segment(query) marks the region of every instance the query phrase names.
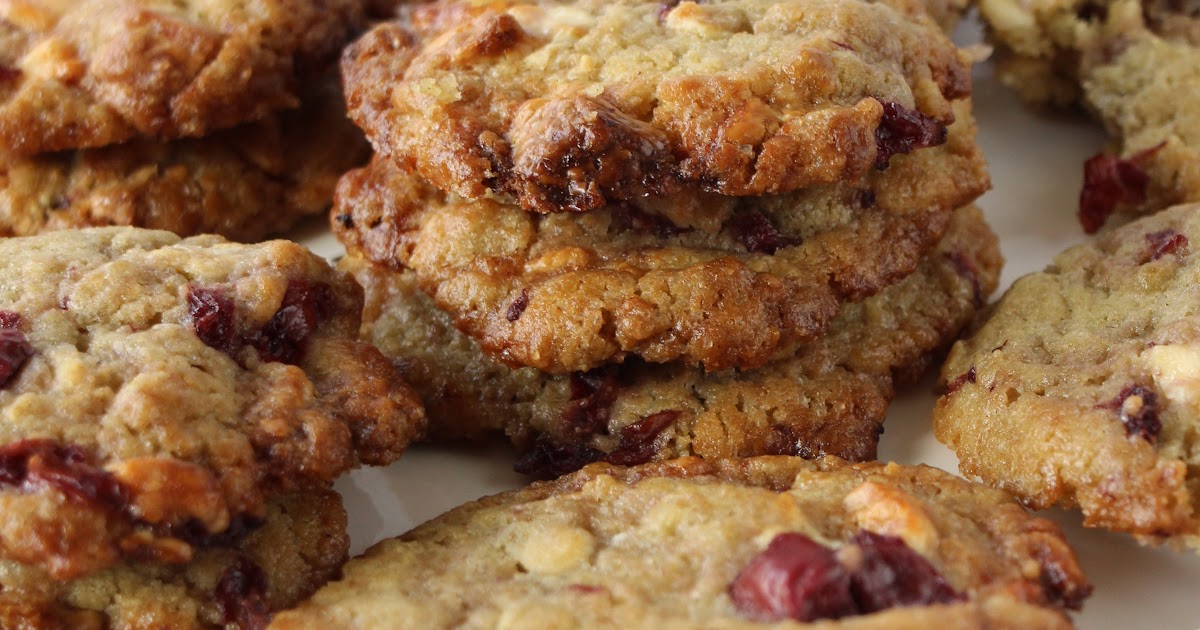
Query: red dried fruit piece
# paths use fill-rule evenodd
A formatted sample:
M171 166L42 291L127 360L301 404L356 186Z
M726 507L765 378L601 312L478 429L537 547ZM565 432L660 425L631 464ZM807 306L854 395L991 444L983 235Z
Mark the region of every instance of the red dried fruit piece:
M868 531L860 531L851 542L861 550L862 563L851 575L851 589L860 613L867 614L900 606L920 606L965 600L965 595L952 588L929 561L909 547L901 538L883 535Z
M516 322L521 316L528 306L529 302L529 295L527 289L522 289L520 295L511 303L506 311L506 320L510 322Z
M53 488L74 500L92 503L113 511L122 512L128 508L129 499L127 490L109 472L88 463L87 453L79 447L63 445L48 439L31 439L14 442L0 447L0 483L29 489L44 485Z
M661 238L669 238L689 230L678 226L665 217L645 212L635 207L623 203L612 206L614 221L624 229L644 233L651 233Z
M333 311L334 293L331 287L324 283L311 284L300 280L290 280L279 310L251 340L263 361L272 362L295 363L301 359L309 336Z
M650 461L655 453L654 442L658 435L669 426L674 423L681 414L679 410L666 410L651 415L635 423L625 426L620 430L618 446L603 459L613 464L629 466L639 465Z
M727 226L732 236L742 244L748 252L773 254L781 248L799 245L803 241L798 237L784 237L772 223L760 212L756 210L747 210L735 214L729 219Z
M1182 254L1186 254L1189 247L1189 242L1186 236L1172 229L1168 229L1145 234L1149 249L1146 260L1151 261L1157 260L1166 255L1178 251Z
M1078 216L1085 233L1092 234L1099 230L1120 204L1137 205L1146 201L1149 178L1141 164L1163 146L1161 144L1134 154L1126 159L1104 154L1095 155L1084 163L1084 180L1080 195Z
M599 434L607 434L607 425L612 406L617 397L618 387L616 376L613 370L602 368L583 373L573 373L570 378L570 400L563 410L562 417L568 431L579 437L588 437Z
M1091 595L1093 588L1091 584L1083 583L1071 577L1064 569L1052 553L1046 553L1038 557L1043 570L1039 576L1039 580L1051 603L1073 610L1080 610L1084 601Z
M1139 436L1154 445L1162 429L1161 421L1158 416L1158 394L1150 388L1137 384L1127 385L1112 401L1097 406L1101 408L1116 410L1125 427L1128 436Z
M214 593L214 599L221 613L222 623L227 625L231 624L243 630L260 630L267 627L270 620L270 612L266 602L266 598L268 587L266 574L256 563L244 556L239 556L233 565L226 569L219 578Z
M189 289L187 299L192 325L201 341L212 348L228 353L233 352L240 345L236 328L236 308L234 303L222 290L205 288L192 285Z
M24 364L35 352L33 347L27 340L23 332L13 327L3 326L0 330L0 387L4 386L20 369ZM17 321L19 325L19 315Z
M566 446L555 443L549 436L542 434L537 437L527 451L518 458L513 467L515 472L539 479L552 479L578 470L587 464L600 461L604 454L584 444L577 444L573 446Z
M798 533L785 533L776 536L765 550L750 560L731 583L728 592L739 613L758 620L769 621L789 618L804 622L822 619L833 619L856 614L857 609L851 594L851 577L831 550Z
M877 149L875 168L881 170L886 169L893 155L909 153L914 150L944 144L947 139L947 127L936 120L920 112L890 101L879 101L883 107L883 113L875 133Z
M976 368L973 364L966 373L961 374L951 381L947 383L942 394L947 396L952 394L957 391L960 387L966 383L975 383L977 379L977 373Z
M10 311L0 311L0 328L14 329L19 328L23 320L22 316L18 313Z

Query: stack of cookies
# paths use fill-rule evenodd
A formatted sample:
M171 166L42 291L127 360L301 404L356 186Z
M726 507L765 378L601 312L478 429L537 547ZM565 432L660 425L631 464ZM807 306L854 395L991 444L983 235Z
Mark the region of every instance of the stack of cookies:
M302 219L327 210L337 176L365 160L369 150L357 129L345 120L343 99L332 63L341 49L366 23L361 0L306 1L276 0L255 3L152 0L138 2L13 0L0 8L0 236L25 235L53 229L108 225L129 225L169 230L179 234L218 233L237 240L252 242L288 229Z
M396 361L427 402L434 437L459 440L504 431L521 450L518 471L554 476L595 461L633 465L688 454L711 458L777 454L872 459L895 385L921 374L931 356L947 345L995 287L1001 261L994 236L970 203L989 186L970 115L970 64L918 2L736 0L699 4L625 0L446 2L415 6L369 32L344 52L342 67L350 113L377 150L372 164L341 179L331 219L349 254L342 264L367 288L365 335Z

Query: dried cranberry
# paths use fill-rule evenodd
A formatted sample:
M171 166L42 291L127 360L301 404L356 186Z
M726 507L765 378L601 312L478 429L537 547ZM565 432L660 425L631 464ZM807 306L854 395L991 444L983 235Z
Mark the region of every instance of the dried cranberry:
M522 289L520 294L509 306L506 311L506 320L510 322L516 322L521 316L528 306L529 302L529 295L527 289Z
M804 622L822 619L833 619L856 614L857 610L851 592L851 577L831 550L798 533L785 533L776 536L763 552L752 558L731 583L728 592L738 612L758 620L768 621L789 618Z
M966 373L961 374L951 381L946 385L942 394L947 396L952 394L957 391L960 387L966 383L975 383L977 379L977 373L976 368L973 364Z
M162 537L169 537L182 541L195 548L231 547L236 545L252 532L262 526L264 522L262 519L244 514L238 514L232 518L225 529L217 533L209 532L206 526L198 520L190 519L180 524L171 525L167 524L159 524L153 527L155 534Z
M1084 180L1080 195L1078 217L1086 233L1094 233L1102 227L1119 204L1137 205L1146 201L1149 178L1142 165L1145 160L1164 146L1160 144L1124 159L1115 156L1099 154L1087 160L1084 165Z
M985 297L979 279L979 271L975 264L965 255L961 252L956 251L945 253L946 258L952 263L958 275L968 280L971 284L973 292L973 302L977 308L984 304Z
M117 511L124 511L128 505L128 493L115 477L101 468L88 464L86 451L78 447L63 445L48 439L31 439L10 443L0 448L0 483L25 487L49 486L75 500L90 502Z
M1070 577L1060 564L1047 553L1038 558L1042 567L1042 571L1039 576L1039 581L1052 603L1074 610L1080 610L1084 601L1091 595L1093 588L1090 584L1082 583Z
M191 285L187 296L189 311L193 326L200 340L208 346L226 352L234 351L238 344L236 325L236 308L234 303L222 290L205 288Z
M22 316L18 313L10 311L0 311L0 328L14 329L19 328L23 320Z
M0 64L0 83L8 83L13 82L21 78L23 74L21 70L15 67L4 64Z
M795 456L799 454L799 438L793 428L786 425L776 424L771 426L771 431L767 438L764 448L765 453L771 455L784 455Z
M659 3L656 15L657 19L660 23L665 20L666 16L679 4L681 0L667 0L669 1Z
M1158 397L1155 391L1142 385L1135 384L1126 386L1113 400L1098 406L1119 411L1119 416L1125 427L1127 435L1140 437L1153 444L1162 430L1161 422L1158 416ZM1134 403L1126 404L1132 397L1137 399Z
M660 238L669 238L689 230L678 226L665 217L659 215L648 213L630 205L622 203L612 206L614 220L624 229L642 233L650 233Z
M798 237L785 237L778 230L762 213L756 210L748 210L734 214L729 220L727 225L731 235L743 245L748 252L773 254L781 248L799 245L803 241Z
M270 620L270 613L266 598L268 588L266 574L256 563L244 556L239 556L233 565L226 569L219 578L214 593L214 599L221 613L223 623L233 625L244 630L257 630L265 628Z
M288 286L280 308L261 330L254 336L252 343L263 361L295 363L302 357L309 335L333 312L334 293L331 287L324 283L311 284L293 279Z
M1157 260L1163 256L1181 249L1180 253L1186 254L1189 246L1189 242L1186 236L1172 229L1168 229L1145 234L1149 248L1147 259L1151 261Z
M620 430L618 446L605 457L606 461L615 464L628 466L639 465L650 461L655 453L654 442L658 435L669 426L675 422L682 413L677 410L666 410L651 415L639 421L626 426Z
M944 144L947 139L947 127L936 120L920 112L890 101L880 101L883 107L883 113L875 133L877 149L875 168L881 170L887 167L893 155L909 153L914 150Z
M570 400L562 412L563 419L568 429L576 436L583 437L607 433L607 425L612 406L618 395L618 385L614 370L601 368L584 373L573 373L570 378Z
M549 436L543 434L538 436L528 450L520 456L514 464L513 471L539 479L552 479L577 470L590 463L598 461L603 457L603 453L584 444L576 444L572 446L566 446L555 443Z
M851 574L851 587L855 601L861 613L867 614L899 606L916 606L961 601L966 597L951 587L929 561L909 547L901 538L863 531L858 533L852 541L862 553L862 564Z
M24 364L34 353L34 348L27 340L23 332L16 328L0 327L0 387L4 386L20 369Z

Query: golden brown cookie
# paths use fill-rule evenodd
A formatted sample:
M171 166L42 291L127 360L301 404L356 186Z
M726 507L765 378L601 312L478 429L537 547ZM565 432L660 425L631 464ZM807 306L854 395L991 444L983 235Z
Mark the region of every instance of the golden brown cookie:
M614 205L584 213L536 214L488 199L469 201L440 192L378 155L369 168L349 173L339 185L332 214L335 232L348 249L378 263L415 269L422 285L486 351L514 365L526 365L556 373L586 370L637 356L654 363L678 361L714 370L754 367L791 354L797 346L821 336L843 302L861 300L910 273L941 236L955 208L973 200L988 184L967 105L963 103L946 145L895 158L891 166L856 183L843 182L770 197L675 196Z
M424 432L425 420L420 401L378 350L356 340L362 304L360 288L300 245L280 240L246 247L210 235L183 240L169 233L128 228L98 228L0 240L0 544L2 557L41 568L58 579L77 578L133 558L180 564L195 556L197 540L223 535L242 521L263 517L266 501L281 494L327 486L336 476L361 463L388 464Z
M944 127L954 120L950 102L970 94L970 65L916 0L817 0L800 5L782 0L727 0L701 3L648 0L497 0L476 3L445 0L411 8L402 19L376 27L347 50L342 60L351 114L379 151L415 168L437 187L473 199L490 192L508 195L520 206L537 211L586 210L685 188L731 195L778 194L818 184L857 180L873 169L887 167L891 156L944 142Z
M432 436L437 439L475 439L503 431L523 454L516 469L536 476L554 476L596 460L631 464L691 454L712 458L768 454L835 455L854 460L874 459L883 420L897 383L919 378L932 354L946 347L995 287L1001 263L996 239L973 207L957 212L947 236L909 277L860 304L846 306L822 338L802 347L792 356L753 370L713 372L677 365L653 365L637 361L568 376L551 376L530 368L512 369L484 355L418 287L413 272L395 272L349 255L340 264L366 288L363 337L380 348L397 366L426 402Z
M955 345L941 373L946 392L937 403L934 419L936 435L960 456L962 470L1010 492L1035 508L1059 504L1082 509L1085 525L1133 533L1144 541L1174 540L1197 548L1200 537L1197 435L1200 424L1200 272L1195 248L1200 245L1200 204L1172 208L1124 226L1060 254L1046 270L1019 279L982 322L977 332Z
M258 0L250 3L237 0L11 0L0 6L0 149L21 154L110 145L140 136L162 139L200 136L241 123L261 119L274 111L297 106L296 78L326 64L363 22L362 0Z
M1071 628L1062 607L1078 607L1091 590L1057 525L1028 514L1007 495L932 468L873 463L851 465L834 457L812 462L798 458L768 457L710 462L689 458L631 468L597 464L560 479L460 506L396 539L383 541L347 565L343 579L327 586L298 608L278 614L271 628L576 628L708 628L985 629Z

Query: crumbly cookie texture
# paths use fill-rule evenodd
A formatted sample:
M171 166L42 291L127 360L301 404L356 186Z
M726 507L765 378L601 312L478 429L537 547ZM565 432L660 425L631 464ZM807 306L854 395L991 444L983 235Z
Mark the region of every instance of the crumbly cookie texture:
M846 307L821 339L801 348L794 356L751 371L710 372L678 365L651 365L638 361L569 376L551 376L530 368L512 369L482 353L418 287L412 271L396 272L349 255L340 264L366 287L363 335L391 358L426 402L432 434L437 439L475 439L504 431L523 453L516 466L521 472L550 477L598 460L631 464L691 454L712 458L768 454L835 455L854 460L874 459L881 426L896 383L917 378L927 366L929 357L947 346L996 286L1001 263L997 242L976 208L966 208L957 213L947 236L911 276L862 303Z
M859 178L873 168L884 168L893 154L938 144L954 117L950 102L970 94L970 64L916 0L818 0L801 5L779 0L661 3L656 0L498 0L473 3L447 0L411 8L402 19L376 27L343 53L350 114L365 130L378 151L414 167L437 187L473 199L492 192L511 196L519 206L538 211L583 210L692 187L729 195L758 195Z
M242 536L205 547L188 564L175 566L141 562L123 563L76 580L57 581L38 568L0 558L0 627L85 630L170 628L179 630L265 627L273 611L291 607L338 574L348 552L347 517L340 497L333 490L321 489L277 498L267 505L265 517Z
M350 173L340 182L332 211L334 230L348 249L378 263L415 269L425 290L488 352L508 362L558 373L587 370L637 356L654 363L679 361L713 370L754 367L792 354L798 345L821 336L844 301L858 301L906 276L939 240L955 209L977 197L989 184L966 103L962 104L946 145L894 159L888 170L874 172L858 184L844 182L771 197L743 198L702 194L646 199L581 213L536 214L488 199L470 201L440 193L388 159L377 156L368 168Z
M1082 508L1086 525L1131 532L1145 541L1178 540L1196 548L1199 541L1197 503L1200 499L1200 458L1196 438L1200 420L1200 311L1196 297L1200 271L1194 248L1200 245L1200 204L1175 207L1102 235L1097 241L1066 250L1044 271L1019 279L972 335L955 345L941 373L946 392L938 401L934 418L937 437L958 453L963 471L1011 492L1035 508L1058 504Z
M52 230L92 226L123 225L166 230L185 236L212 232L241 242L254 242L289 229L303 219L328 210L338 177L369 159L369 147L360 132L346 117L343 98L335 80L316 83L305 89L306 102L300 109L270 114L266 118L206 137L165 142L141 138L118 145L25 157L9 154L0 156L0 235L28 235Z
M42 569L59 579L76 578L135 557L173 563L190 561L199 543L263 516L265 501L282 493L323 486L358 463L387 464L423 432L425 420L419 399L375 347L356 341L363 297L356 284L299 245L281 240L246 247L210 235L183 240L169 233L128 228L102 228L0 240L0 518L0 555Z
M21 154L110 145L141 135L161 139L200 136L297 105L296 77L330 60L364 20L361 0L262 0L254 2L220 0L11 0L0 7L0 148Z
M1035 104L1068 105L1077 101L1093 112L1114 136L1113 148L1087 162L1080 206L1080 219L1089 233L1098 230L1114 214L1120 223L1179 202L1200 200L1200 113L1181 95L1200 92L1200 19L1183 3L1125 0L981 0L980 8L999 47L997 72L1002 80Z
M1078 605L1090 590L1057 525L1030 515L1004 493L973 484L933 468L878 463L850 464L833 457L814 462L784 456L713 461L688 458L631 468L595 464L567 477L469 503L394 539L380 543L346 566L343 579L327 586L298 608L277 615L272 628L381 627L474 628L695 628L819 627L824 628L1071 628L1059 605ZM742 575L751 564L775 564L779 573L763 570L776 595L790 591L804 608L799 567L787 574L788 556L770 551L779 538L803 538L830 551L827 571L873 565L872 556L854 541L883 538L907 550L904 571L911 587L934 574L955 595L936 605L909 604L808 626L773 616L748 617L742 587L756 586ZM837 579L809 574L813 583L836 583ZM829 591L810 593L828 602ZM868 598L875 587L863 587L860 594Z

